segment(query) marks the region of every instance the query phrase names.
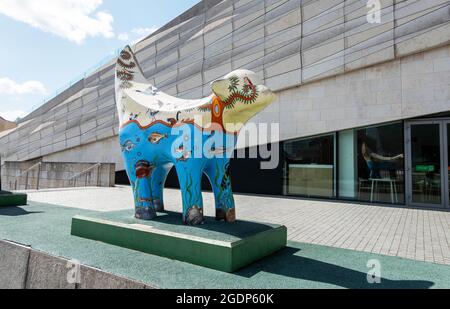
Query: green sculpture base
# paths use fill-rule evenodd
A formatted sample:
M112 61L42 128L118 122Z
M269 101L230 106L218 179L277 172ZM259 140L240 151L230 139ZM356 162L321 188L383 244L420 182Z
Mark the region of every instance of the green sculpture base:
M122 211L118 212L103 213L90 217L75 216L72 220L72 235L106 243L201 266L225 272L234 272L268 256L286 247L287 243L287 228L283 226L250 222L238 221L232 224L227 224L223 222L217 222L212 218L207 218L204 225L195 227L180 225L181 215L173 213L162 213L153 221L142 221L133 218L135 211Z
M13 193L2 191L0 191L0 207L9 207L22 206L27 205L27 195L25 194Z

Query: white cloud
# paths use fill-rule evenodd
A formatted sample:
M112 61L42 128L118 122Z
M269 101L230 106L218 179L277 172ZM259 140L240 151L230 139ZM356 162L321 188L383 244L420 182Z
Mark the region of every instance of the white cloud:
M121 33L118 35L118 39L122 41L128 41L129 39L129 34L127 33Z
M37 81L27 81L21 84L9 78L0 78L0 94L12 95L35 94L44 94L44 95L48 93L46 88L41 82Z
M16 110L12 111L6 111L0 112L0 117L2 117L6 120L13 121L17 120L17 118L21 118L25 116L26 116L26 112L21 110Z
M31 26L46 32L52 33L66 39L79 44L83 43L87 37L93 37L102 36L108 38L114 37L112 24L114 19L112 15L104 11L97 11L98 7L103 3L103 0L4 0L0 0L0 13L18 21L23 22Z
M121 33L116 37L120 40L126 42L132 43L132 44L136 43L140 41L152 33L158 30L158 27L154 26L155 27L147 28L135 28L128 32Z

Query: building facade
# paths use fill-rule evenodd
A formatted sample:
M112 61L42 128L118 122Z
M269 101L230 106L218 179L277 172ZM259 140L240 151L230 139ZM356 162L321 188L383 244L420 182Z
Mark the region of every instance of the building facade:
M235 159L232 163L235 190L239 192L346 200L425 207L449 208L450 98L450 1L436 0L204 0L133 47L149 81L167 93L184 98L199 98L210 94L210 82L235 69L244 68L257 72L268 87L277 92L279 101L252 120L256 123L279 123L281 133L270 145L279 152L280 161L276 169L260 170L260 159ZM0 133L0 152L5 161L23 161L39 159L50 162L116 162L119 181L124 175L117 138L118 122L114 98L114 60L71 87L22 120L18 128ZM241 146L251 149L259 145L249 144ZM167 184L176 185L171 177Z

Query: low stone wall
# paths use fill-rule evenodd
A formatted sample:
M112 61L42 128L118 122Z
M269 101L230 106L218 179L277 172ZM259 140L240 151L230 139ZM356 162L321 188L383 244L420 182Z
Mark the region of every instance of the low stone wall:
M0 207L7 207L22 206L27 204L27 194L17 193L13 193L2 191L0 191Z
M153 289L155 288L142 283L124 278L90 267L84 265L80 265L73 261L64 258L52 256L28 247L6 241L0 240L0 289Z
M2 189L7 190L25 190L46 189L90 186L107 187L111 187L115 185L115 163L102 163L95 167L96 163L70 163L48 162L43 162L28 172L28 177L24 172L36 165L39 162L5 162L1 169L1 175ZM93 167L89 172L79 177L75 180L71 178L87 170Z

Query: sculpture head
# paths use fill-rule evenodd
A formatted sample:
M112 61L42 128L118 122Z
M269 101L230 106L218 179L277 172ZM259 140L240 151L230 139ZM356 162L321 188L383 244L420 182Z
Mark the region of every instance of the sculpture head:
M248 70L237 70L228 74L222 78L211 83L211 88L215 96L219 99L220 103L223 107L223 113L222 118L224 126L234 126L240 128L248 122L252 118L271 104L276 100L276 95L267 87L263 83L256 73Z

